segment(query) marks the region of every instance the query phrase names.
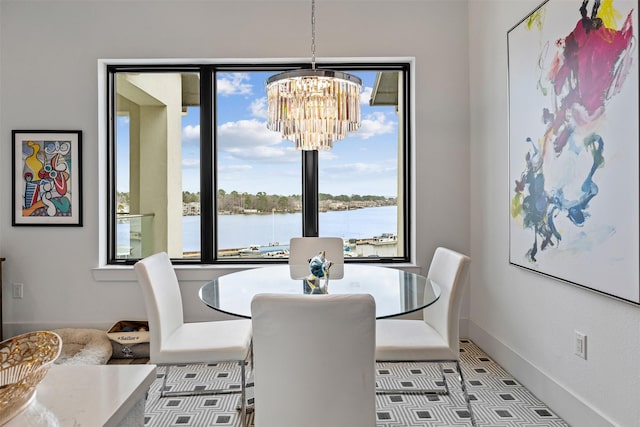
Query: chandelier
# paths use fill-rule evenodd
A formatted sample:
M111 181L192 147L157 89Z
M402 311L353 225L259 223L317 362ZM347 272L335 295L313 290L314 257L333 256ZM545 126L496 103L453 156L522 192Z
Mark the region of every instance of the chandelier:
M361 124L360 101L359 99L362 83L358 77L343 72L316 68L315 59L315 0L312 0L311 20L312 28L312 41L311 48L312 54L311 69L300 69L282 72L267 79L266 88L268 103L268 112L267 129L281 133L283 138L294 142L296 150L331 150L334 142L345 138L348 132L357 130Z

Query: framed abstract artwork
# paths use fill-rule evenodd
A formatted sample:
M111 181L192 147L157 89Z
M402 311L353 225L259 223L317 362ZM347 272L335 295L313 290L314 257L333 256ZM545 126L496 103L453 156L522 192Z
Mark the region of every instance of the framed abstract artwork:
M81 163L82 131L65 131L13 130L12 135L13 142L12 149L12 225L17 226L82 226L82 184Z
M509 139L509 262L514 265L636 304L640 304L639 178L639 155L638 1L608 0L547 0L508 31Z

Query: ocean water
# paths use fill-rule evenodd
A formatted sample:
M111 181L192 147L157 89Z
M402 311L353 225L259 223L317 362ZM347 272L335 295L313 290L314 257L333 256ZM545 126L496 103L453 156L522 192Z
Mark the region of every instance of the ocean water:
M218 248L245 248L251 245L288 244L291 237L301 237L302 223L302 217L300 213L288 214L274 214L262 215L219 215ZM332 211L319 213L319 232L321 236L340 237L344 239L354 238L358 239L371 237L386 233L396 234L397 228L397 206L387 206L344 211ZM200 250L200 216L185 216L183 220L183 247L185 252Z

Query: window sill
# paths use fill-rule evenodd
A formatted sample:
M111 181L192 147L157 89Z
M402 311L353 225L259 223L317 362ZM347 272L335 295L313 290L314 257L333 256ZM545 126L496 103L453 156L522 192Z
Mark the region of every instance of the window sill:
M197 281L202 282L211 280L222 275L251 268L257 268L264 265L246 264L241 265L178 265L174 267L179 281ZM122 266L108 265L92 269L92 273L93 277L96 282L137 282L137 277L132 265ZM420 274L421 267L414 264L406 263L389 265L391 264L369 264L379 266L399 269L415 273Z
M178 265L174 266L175 271L179 281L209 281L216 277L245 269L259 267L256 265L249 265L245 264L240 266L218 265ZM122 266L109 265L92 269L92 273L95 281L100 282L116 282L137 281L137 277L132 265Z

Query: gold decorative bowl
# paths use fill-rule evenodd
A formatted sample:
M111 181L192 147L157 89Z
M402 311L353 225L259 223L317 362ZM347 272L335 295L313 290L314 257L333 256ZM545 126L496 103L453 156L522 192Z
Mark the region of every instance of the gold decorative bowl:
M0 425L3 425L25 408L31 401L35 395L36 387L45 376L50 366L60 353L62 345L61 337L55 333L47 331L38 331L24 334L0 342Z

